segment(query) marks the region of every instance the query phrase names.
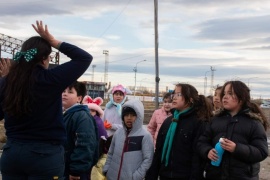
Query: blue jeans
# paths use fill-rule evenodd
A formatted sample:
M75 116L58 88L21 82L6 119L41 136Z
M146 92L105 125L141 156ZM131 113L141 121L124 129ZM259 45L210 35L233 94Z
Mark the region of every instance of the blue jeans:
M51 180L56 179L60 180L63 179L64 169L64 150L63 146L59 144L43 143L29 143L12 141L8 141L3 148L3 152L1 158L1 172L3 180Z

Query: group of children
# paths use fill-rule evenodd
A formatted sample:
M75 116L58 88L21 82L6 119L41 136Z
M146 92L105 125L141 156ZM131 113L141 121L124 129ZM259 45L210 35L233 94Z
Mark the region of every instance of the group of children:
M154 112L146 130L143 128L144 112L143 104L138 100L126 100L126 94L128 90L121 85L114 86L111 92L110 100L106 105L104 116L100 105L102 101L97 99L93 100L87 95L83 100L83 104L87 104L99 128L98 135L90 135L90 131L95 131L95 125L90 125L93 129L82 131L89 125L82 124L80 133L74 132L72 138L76 147L91 144L91 147L97 147L96 143L103 137L104 141L111 140L107 146L103 146L99 159L90 160L80 154L87 165L85 171L81 171L80 179L84 179L82 174L89 175L92 168L92 179L109 179L107 180L124 179L168 180L173 179L177 180L226 179L235 179L258 180L259 162L265 159L268 154L267 140L265 132L269 125L267 120L263 113L257 105L251 102L249 89L242 81L228 81L223 86L216 89L212 105L203 95L199 95L195 87L188 84L177 84L172 94L166 93L163 98L163 107ZM217 167L212 165L210 161L217 161L219 158L214 147L221 137L225 140L220 144L225 151L222 157L222 164ZM83 97L79 97L71 107L65 108L64 117L66 123L66 113L70 113L71 109L77 108ZM70 163L68 171L70 176L77 175ZM75 158L75 161L81 161L75 155L71 155L69 159ZM95 107L88 105L96 101ZM94 149L92 153L88 152L88 156L94 155ZM65 99L65 91L63 97L63 106ZM77 164L76 168L81 167Z
M165 94L163 107L155 111L148 125L147 130L143 128L144 114L144 105L138 100L127 100L126 94L130 91L121 85L114 86L111 91L110 100L106 105L104 113L100 106L104 100L100 98L92 98L86 95L86 89L84 84L76 81L88 68L92 60L92 56L77 46L57 40L49 32L47 25L44 26L42 21L36 21L36 25L32 25L34 29L40 36L31 37L23 43L21 51L16 53L13 64L3 63L7 71L2 72L3 78L0 78L0 119L5 118L7 141L3 148L1 159L1 172L3 180L8 179L62 179L63 175L70 180L90 180L90 172L92 180L106 179L113 180L142 180L199 180L203 179L216 180L259 180L260 162L268 156L268 145L265 131L269 128L269 122L260 108L251 101L249 88L242 81L229 81L216 90L213 100L213 105L191 85L182 83L176 84L172 94ZM48 69L51 58L52 47L67 55L71 60L52 69ZM220 166L210 162L221 161ZM214 148L220 143L219 149ZM225 152L220 155L219 151Z
M93 99L86 94L85 83L76 81L67 88L62 94L63 113L65 126L67 131L67 141L65 144L65 179L79 179L83 180L92 179L105 179L105 174L108 179L143 179L147 170L151 163L154 151L153 141L151 135L143 128L144 112L144 108L142 102L135 100L130 100L125 103L126 99L126 93L132 93L121 85L114 86L111 91L110 100L107 104L104 113L100 106L103 102L102 98L98 97ZM117 169L113 168L119 166Z

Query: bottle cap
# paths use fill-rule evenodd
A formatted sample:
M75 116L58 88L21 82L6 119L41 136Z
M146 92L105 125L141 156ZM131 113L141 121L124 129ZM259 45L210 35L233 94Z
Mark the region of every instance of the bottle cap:
M220 138L219 141L220 142L224 142L224 138Z

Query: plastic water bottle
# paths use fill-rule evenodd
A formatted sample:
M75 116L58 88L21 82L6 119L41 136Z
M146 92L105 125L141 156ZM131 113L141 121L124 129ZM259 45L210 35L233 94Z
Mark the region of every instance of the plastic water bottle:
M220 138L219 141L215 146L215 150L217 151L218 159L217 161L211 161L211 164L214 166L220 166L220 165L224 151L225 151L221 146L221 142L224 141L223 138Z

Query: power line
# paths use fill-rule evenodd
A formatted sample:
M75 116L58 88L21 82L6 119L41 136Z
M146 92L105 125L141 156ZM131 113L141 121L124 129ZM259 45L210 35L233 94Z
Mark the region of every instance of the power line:
M131 59L144 56L144 55L152 53L153 52L149 52L147 53L135 56L122 59L111 61L110 63L121 61L128 60L126 59Z
M140 57L144 56L144 55L152 53L153 52L148 52L140 55L129 57L123 59L113 60L115 61L110 61L110 63L113 63L126 60ZM99 59L104 58L100 56L96 57L95 55L95 59ZM97 62L99 63L95 63L98 64L103 64L103 62Z
M39 2L44 2L44 0L25 0L24 3L28 3ZM12 2L8 1L9 2L0 2L0 4L4 5L3 4L5 5L8 4L18 4L17 0L16 2Z
M100 35L97 40L93 41L95 42L91 44L90 47L91 48L99 39L100 41L100 39L108 30L116 21L124 11L127 7L129 4L131 0L129 0L127 4L126 5L118 15L112 22Z

